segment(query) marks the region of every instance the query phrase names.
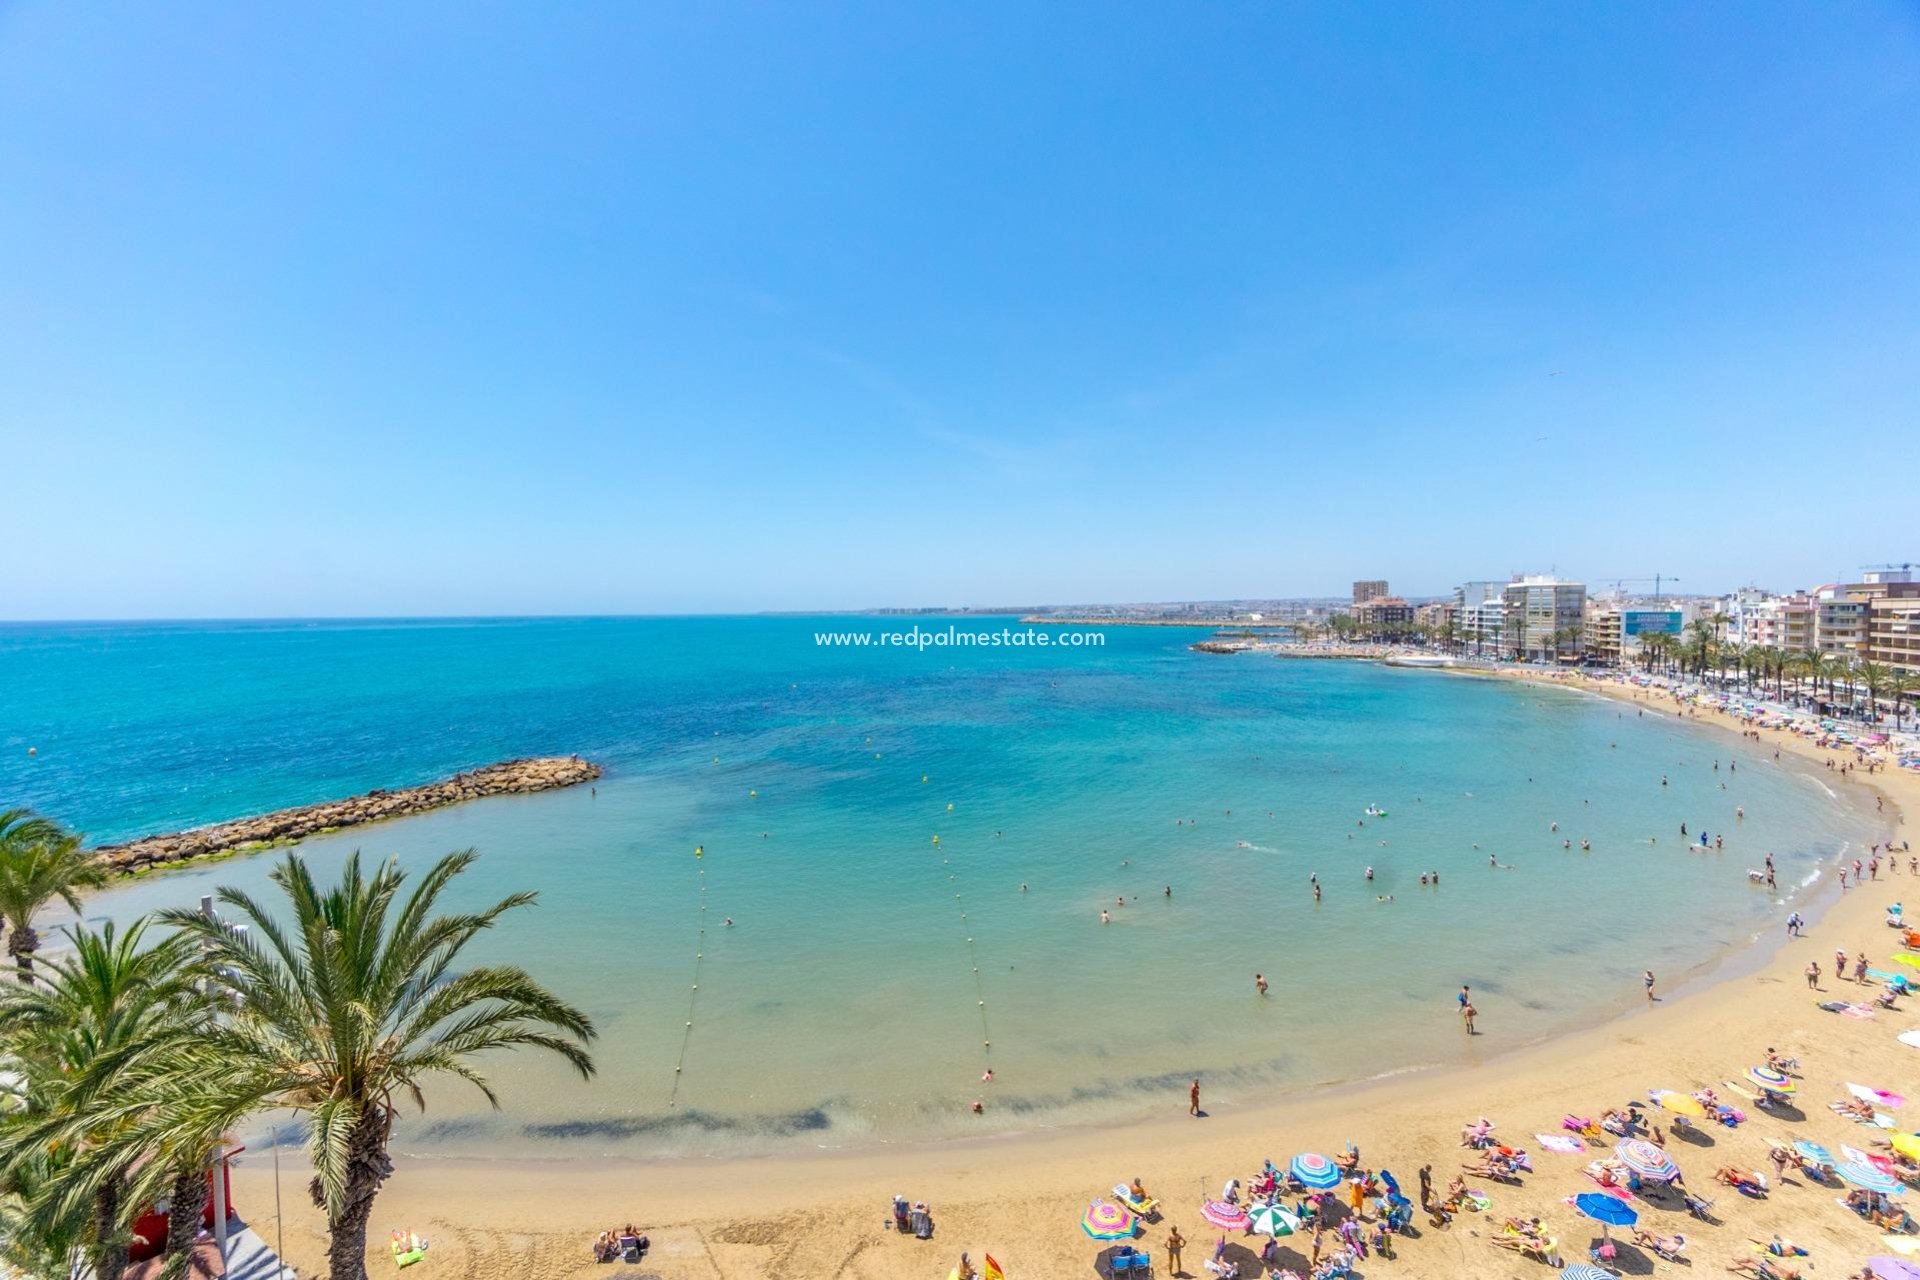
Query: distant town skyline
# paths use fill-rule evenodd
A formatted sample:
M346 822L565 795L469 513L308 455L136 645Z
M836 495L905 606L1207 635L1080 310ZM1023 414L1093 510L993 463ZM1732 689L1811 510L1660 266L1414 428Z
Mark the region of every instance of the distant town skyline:
M12 619L645 614L1334 596L1373 576L1409 597L1442 594L1464 578L1555 571L1593 583L1674 573L1687 593L1818 585L1914 547L1909 458L1920 406L1920 27L1910 6L1296 7L539 7L91 9L30 1L0 9L0 316L0 425L10 481L0 508L0 617Z

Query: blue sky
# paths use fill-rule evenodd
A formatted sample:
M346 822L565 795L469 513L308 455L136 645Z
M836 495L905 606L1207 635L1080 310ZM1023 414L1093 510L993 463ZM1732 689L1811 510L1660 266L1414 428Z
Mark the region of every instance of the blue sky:
M0 7L0 603L0 617L687 611L1318 594L1376 575L1413 594L1526 568L1604 577L1668 572L1690 589L1816 583L1883 559L1920 559L1920 10L1911 4L1159 5L65 5Z

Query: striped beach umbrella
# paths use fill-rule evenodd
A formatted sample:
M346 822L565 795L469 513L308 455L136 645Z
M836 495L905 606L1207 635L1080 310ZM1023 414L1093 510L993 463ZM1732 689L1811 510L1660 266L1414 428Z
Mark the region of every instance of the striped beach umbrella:
M1084 1232L1091 1238L1101 1241L1111 1241L1131 1238L1136 1232L1136 1218L1131 1212L1107 1200L1100 1200L1091 1203L1081 1223Z
M1794 1093L1797 1087L1794 1081L1783 1073L1764 1066L1755 1065L1748 1068L1746 1074L1749 1080L1760 1087L1775 1093L1784 1094Z
M1819 1167L1832 1167L1836 1163L1832 1153L1819 1144L1804 1139L1793 1142L1793 1150Z
M1326 1156L1316 1153L1308 1152L1296 1155L1290 1163L1289 1172L1292 1177L1310 1189L1327 1190L1338 1186L1343 1180L1340 1170Z
M1863 1163L1849 1162L1838 1166L1837 1171L1842 1178L1856 1187L1883 1195L1896 1195L1904 1190L1903 1184L1891 1176Z
M1290 1211L1277 1204L1256 1204L1248 1216L1251 1228L1254 1232L1277 1237L1293 1234L1301 1228L1301 1221Z
M1576 1264L1568 1266L1560 1272L1561 1280L1618 1280L1611 1273L1587 1264Z
M1201 1217L1212 1225L1225 1230L1245 1231L1249 1225L1249 1217L1242 1207L1223 1201L1210 1200L1203 1200L1200 1210Z
M1615 1154L1631 1170L1642 1177L1662 1181L1671 1181L1680 1171L1674 1161L1661 1149L1642 1139L1626 1139L1616 1145Z

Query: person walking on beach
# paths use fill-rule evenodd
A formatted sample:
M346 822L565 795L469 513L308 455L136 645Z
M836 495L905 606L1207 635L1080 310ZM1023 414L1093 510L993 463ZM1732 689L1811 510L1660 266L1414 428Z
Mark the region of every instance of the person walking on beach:
M1469 1035L1477 1034L1475 1026L1476 1009L1470 1001L1461 1006L1461 1013Z
M1256 972L1254 981L1259 994L1263 997L1267 995L1269 986L1268 982L1265 978L1263 973Z
M1808 985L1810 989L1819 990L1820 967L1816 961L1810 961L1805 971Z
M1177 1277L1184 1274L1183 1267L1182 1250L1186 1242L1176 1223L1171 1227L1164 1246L1167 1254L1170 1274Z
M1643 977L1646 995L1649 1003L1655 1002L1655 977L1651 970L1645 970Z
M1858 953L1855 960L1855 983L1863 984L1867 981L1868 958L1862 953Z
M1470 987L1463 985L1456 997L1457 1004L1462 1011L1470 1004Z
M1200 1082L1198 1078L1194 1078L1191 1083L1190 1090L1190 1116L1198 1117L1201 1113L1200 1106Z

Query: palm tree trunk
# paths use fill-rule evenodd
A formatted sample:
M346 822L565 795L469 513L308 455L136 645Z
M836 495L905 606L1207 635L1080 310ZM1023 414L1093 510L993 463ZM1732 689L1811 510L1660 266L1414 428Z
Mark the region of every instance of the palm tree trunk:
M104 1182L94 1195L95 1237L93 1262L95 1275L103 1280L118 1280L128 1265L128 1245L122 1230L121 1215L121 1179L117 1175Z
M34 983L32 953L38 949L38 933L29 925L17 925L8 939L7 948L16 965L18 980L24 984Z
M382 1184L394 1170L386 1149L387 1127L385 1116L378 1107L369 1107L349 1138L342 1202L336 1208L328 1205L317 1177L311 1188L316 1204L329 1208L329 1280L367 1280L366 1253L367 1226L375 1198Z
M201 1226L209 1190L207 1170L201 1166L176 1170L171 1186L166 1251L170 1256L190 1249Z

